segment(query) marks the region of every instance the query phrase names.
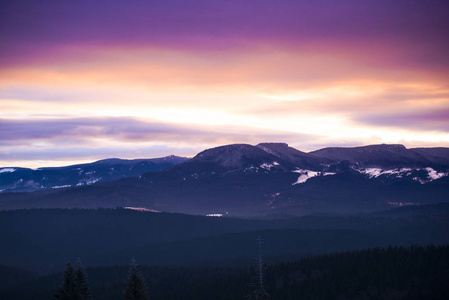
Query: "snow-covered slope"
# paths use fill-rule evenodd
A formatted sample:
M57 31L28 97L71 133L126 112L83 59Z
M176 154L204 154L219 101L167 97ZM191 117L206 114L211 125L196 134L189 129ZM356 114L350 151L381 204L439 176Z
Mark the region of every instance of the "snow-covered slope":
M66 188L64 182L53 183L51 192L36 195L0 195L0 209L9 209L29 207L143 207L151 210L200 214L257 215L276 212L301 214L319 212L363 212L385 209L398 204L422 204L449 201L449 166L443 162L446 149L424 150L410 154L410 150L400 145L383 145L329 150L305 153L281 143L264 143L256 146L241 144L228 145L205 150L189 160L158 172L149 172L135 177L109 183L100 182L76 188ZM76 175L90 176L87 180L103 177L98 171L77 166ZM19 169L4 171L1 175L18 173ZM115 165L107 164L107 170L115 169ZM427 151L432 158L426 157Z
M98 161L93 163L54 168L41 168L37 169L17 168L0 168L0 192L19 192L24 191L28 192L46 189L58 189L89 185L100 182L112 181L134 176L138 176L144 173L158 171L178 164L187 160L187 158L172 156L162 158L150 159L124 160L120 159L109 159Z

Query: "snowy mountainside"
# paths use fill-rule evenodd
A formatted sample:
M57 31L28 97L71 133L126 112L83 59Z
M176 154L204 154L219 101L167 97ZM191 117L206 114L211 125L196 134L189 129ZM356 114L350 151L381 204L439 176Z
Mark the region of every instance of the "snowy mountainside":
M366 168L370 167L386 169L392 169L400 167L431 167L438 168L440 167L449 168L449 148L411 148L409 149L402 145L392 144L382 144L380 145L372 145L360 147L337 147L323 148L309 153L315 156L325 158L338 162L347 161L354 163Z
M421 154L426 151L432 153L431 148L421 148L419 155L401 145L375 145L351 148L328 148L308 153L302 152L291 147L284 143L262 143L255 146L240 144L228 145L206 150L200 153L189 161L174 168L175 173L184 178L195 178L211 176L228 176L238 173L250 174L255 173L269 174L274 173L291 172L299 174L298 179L290 184L294 185L304 183L311 178L349 173L357 174L367 179L380 180L391 183L395 181L413 181L423 184L445 177L449 175L449 161L446 162L444 155L446 148L438 148L439 160L434 154L431 159Z
M135 207L156 211L208 215L258 216L269 214L348 213L371 212L398 206L447 202L449 198L449 165L444 154L449 152L447 148L425 148L415 151L400 145L375 145L363 147L328 149L324 151L302 152L282 143L264 143L257 145L237 144L222 146L202 151L193 158L161 171L144 173L138 176L111 182L98 182L92 185L48 190L44 193L16 194L6 193L0 194L0 210L35 207L58 208L74 207L87 208L110 207ZM15 172L5 171L1 174L12 174Z
M93 163L75 165L63 167L41 168L35 169L8 167L0 168L0 192L29 192L46 189L57 189L88 185L98 182L112 181L127 177L138 176L144 173L158 171L178 164L187 160L187 158L172 156L168 156L162 158L126 160L114 158L97 161Z

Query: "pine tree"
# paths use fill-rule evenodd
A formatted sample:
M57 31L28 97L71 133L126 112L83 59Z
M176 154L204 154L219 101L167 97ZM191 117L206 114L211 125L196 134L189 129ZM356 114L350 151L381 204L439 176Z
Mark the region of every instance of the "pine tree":
M75 278L73 266L68 261L66 270L64 272L63 281L62 285L55 293L53 297L54 299L61 300L76 300L75 283L74 276Z
M258 282L258 286L253 293L249 296L249 300L268 300L270 297L265 287L263 275L263 264L264 266L262 255L262 246L263 242L261 237L260 236L258 237L259 253L257 259L257 264L258 262L257 268Z
M87 276L84 270L81 266L81 263L79 259L78 262L78 266L77 270L75 274L75 285L76 299L79 300L91 300L91 295L90 290L88 286L87 280Z
M52 299L59 300L91 300L90 290L87 283L87 278L86 274L81 266L80 260L78 262L78 267L76 271L73 268L70 262L67 263L67 267L65 271L64 270L63 282L60 288L57 289Z
M125 299L128 300L148 300L149 298L146 285L144 280L141 275L137 270L137 266L135 260L133 259L129 270L128 281L126 282Z

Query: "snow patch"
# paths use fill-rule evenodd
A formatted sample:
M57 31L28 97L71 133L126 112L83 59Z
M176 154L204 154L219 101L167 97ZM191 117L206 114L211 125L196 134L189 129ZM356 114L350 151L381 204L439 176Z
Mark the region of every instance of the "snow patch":
M142 207L122 207L125 209L139 211L147 212L160 213L160 211L150 209Z
M89 185L93 184L101 180L103 178L101 177L97 178L86 179L79 182L78 183L76 186Z
M448 176L448 173L438 172L432 168L428 167L426 169L428 173L428 177L430 178L430 182L431 181L441 178L445 176Z
M296 182L291 185L293 185L305 183L308 179L314 177L319 176L323 176L336 175L336 173L332 172L320 172L308 170L298 169L291 172L297 173L301 174L300 175Z
M277 166L280 164L276 162L274 162L270 164L266 163L261 164L260 167L267 170L270 170L272 167Z
M297 181L292 184L293 185L300 184L306 182L309 178L314 177L318 175L318 172L307 170L298 169L291 172L297 173L301 174L300 175L297 180Z
M65 188L71 187L71 185L62 185L60 186L53 186L52 189L56 189Z
M250 166L252 167L246 168L245 167L244 172L255 170L256 170L257 173L258 169L257 167Z
M417 177L414 177L413 180L416 181L417 181L421 184L425 184L426 182L426 181L421 179Z
M383 175L391 176L395 176L397 178L401 178L409 176L415 171L419 171L424 170L428 173L427 176L428 180L424 180L417 177L411 179L415 181L419 181L422 184L444 177L449 175L449 173L438 172L432 168L428 167L424 169L400 168L387 170L383 170L378 168L367 168L363 170L356 170L362 174L365 174L369 176L369 178L376 178Z
M360 171L358 172L366 174L371 178L375 178L379 177L382 173L382 170L377 168L368 168L363 171L358 170Z
M14 168L2 168L1 170L0 168L0 173L11 173L16 171L16 169Z
M401 178L404 176L409 176L413 170L414 169L408 168L400 168L387 170L383 170L378 168L367 168L363 170L356 170L360 172L360 173L368 175L371 178L376 178L382 175L396 175L396 177Z
M387 203L392 206L396 207L409 206L414 206L419 205L419 204L408 202L398 202L388 201Z
M309 179L309 178L314 177L318 174L309 173L311 174L308 173L304 174L303 174L299 176L296 182L291 185L294 185L304 183Z

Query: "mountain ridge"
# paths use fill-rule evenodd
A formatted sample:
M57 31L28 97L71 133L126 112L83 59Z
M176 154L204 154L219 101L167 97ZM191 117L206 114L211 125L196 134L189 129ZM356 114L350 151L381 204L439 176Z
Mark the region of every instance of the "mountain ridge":
M327 148L317 153L306 153L290 147L284 143L262 143L255 146L246 144L232 144L204 150L191 159L157 172L149 172L111 182L100 182L87 186L81 186L46 192L16 195L0 194L0 210L24 208L74 208L123 207L127 206L142 207L152 210L193 214L230 214L236 216L265 215L275 213L290 213L300 215L311 213L321 213L336 212L340 213L371 212L398 206L443 202L449 200L449 167L445 162L444 155L449 149L441 148L420 150L419 154L401 145L375 145L351 148ZM430 152L431 158L425 156ZM334 159L338 153L339 159Z
M449 166L449 148L437 147L439 148L407 148L403 145L399 144L380 144L378 145L372 145L357 147L329 147L313 151L309 153L319 157L326 158L336 161L342 161L347 160L353 162L357 162L365 167L400 167L406 165L410 166L439 165ZM433 154L437 151L438 155ZM428 159L430 155L432 159Z
M159 171L188 160L188 158L171 155L162 158L144 159L124 159L112 158L100 160L91 163L79 164L57 167L46 167L34 169L10 167L0 168L0 192L32 192L37 190L66 188L76 186L89 185L98 182L112 181L127 177L137 176L150 171Z

